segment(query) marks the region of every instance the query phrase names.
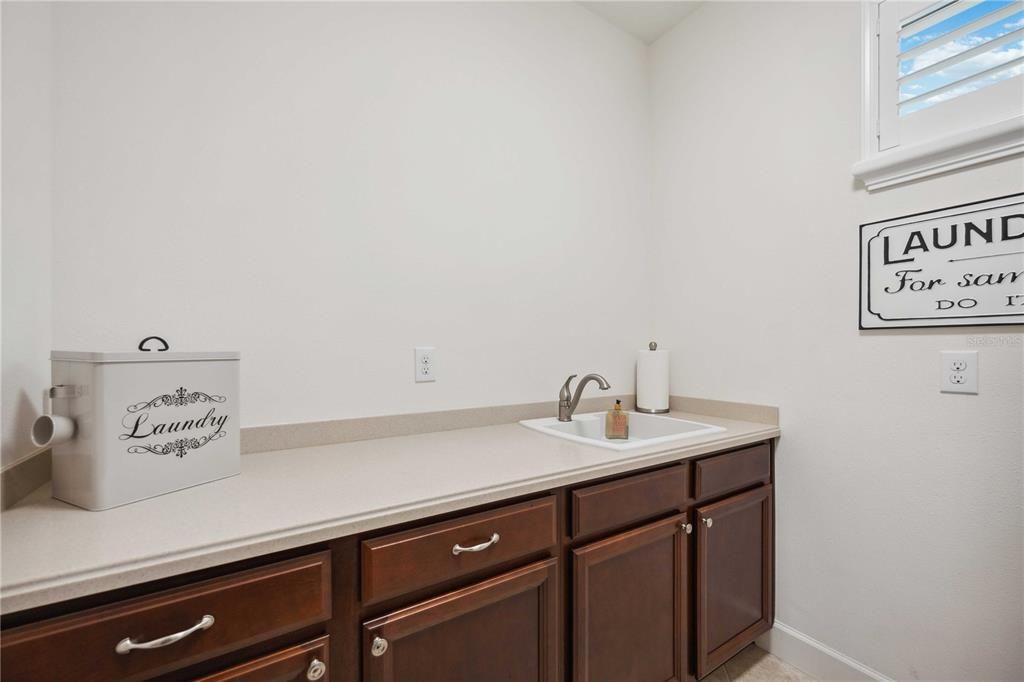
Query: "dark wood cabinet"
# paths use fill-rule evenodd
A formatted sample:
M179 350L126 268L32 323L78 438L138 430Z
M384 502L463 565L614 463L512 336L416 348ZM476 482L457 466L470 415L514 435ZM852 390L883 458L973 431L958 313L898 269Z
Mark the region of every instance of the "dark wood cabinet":
M444 680L448 682L479 682L483 680L501 680L505 682L554 682L556 677L558 635L557 560L550 558L363 623L363 678L371 682L421 682L427 680Z
M766 485L698 508L696 512L696 573L697 677L702 678L771 627L773 619L773 544L772 485Z
M687 527L685 515L680 514L573 550L573 679L579 682L653 682L682 681L686 676L687 640Z
M0 649L0 676L6 681L60 679L117 681L242 680L283 682L298 679L338 682L669 682L702 679L772 626L774 605L773 443L764 441L595 479L511 499L293 549L21 613L5 614Z

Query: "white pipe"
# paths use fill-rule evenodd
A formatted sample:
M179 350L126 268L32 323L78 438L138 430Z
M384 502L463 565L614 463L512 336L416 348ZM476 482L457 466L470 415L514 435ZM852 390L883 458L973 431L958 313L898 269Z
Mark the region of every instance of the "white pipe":
M75 436L76 426L74 420L67 417L52 415L42 415L35 420L32 426L31 439L34 445L38 447L50 447L70 440Z

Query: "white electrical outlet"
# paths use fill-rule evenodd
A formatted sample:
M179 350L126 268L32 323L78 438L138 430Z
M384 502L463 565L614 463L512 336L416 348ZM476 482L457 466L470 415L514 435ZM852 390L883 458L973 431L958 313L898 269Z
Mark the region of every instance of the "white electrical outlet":
M941 358L940 391L947 393L955 393L978 394L978 351L943 351L939 354Z
M415 382L434 382L436 379L435 357L436 347L415 347Z

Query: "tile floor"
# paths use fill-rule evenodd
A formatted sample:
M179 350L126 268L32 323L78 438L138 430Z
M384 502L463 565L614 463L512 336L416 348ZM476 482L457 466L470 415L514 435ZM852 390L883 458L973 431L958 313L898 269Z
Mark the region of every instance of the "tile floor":
M755 645L750 645L710 674L703 682L813 682L813 678Z

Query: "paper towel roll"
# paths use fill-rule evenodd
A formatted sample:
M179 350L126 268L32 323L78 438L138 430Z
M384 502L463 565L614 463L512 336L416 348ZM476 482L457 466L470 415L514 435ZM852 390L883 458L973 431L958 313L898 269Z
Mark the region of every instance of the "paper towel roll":
M643 350L638 352L636 367L636 407L638 411L663 413L669 411L669 367L670 353L665 350Z

